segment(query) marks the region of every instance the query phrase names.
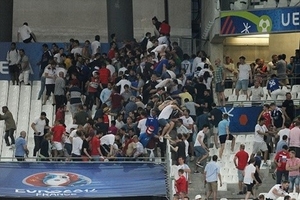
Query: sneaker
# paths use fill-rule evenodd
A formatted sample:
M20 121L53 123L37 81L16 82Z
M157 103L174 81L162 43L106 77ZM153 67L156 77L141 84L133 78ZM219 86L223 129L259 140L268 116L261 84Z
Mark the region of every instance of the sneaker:
M239 195L243 195L244 193L245 192L241 191L237 194Z
M197 162L196 165L199 167L203 168L204 166Z
M195 170L194 173L201 173L197 170Z
M5 145L8 147L11 145L8 143Z
M15 144L12 144L9 149L12 149L10 150L15 149Z
M272 177L275 181L276 180L276 176L275 172L273 174L272 172Z
M192 184L192 181L189 181L189 184Z

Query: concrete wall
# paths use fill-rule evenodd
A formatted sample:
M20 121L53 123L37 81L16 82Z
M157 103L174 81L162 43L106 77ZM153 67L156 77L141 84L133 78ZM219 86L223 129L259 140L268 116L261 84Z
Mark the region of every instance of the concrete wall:
M269 57L274 54L281 54L283 53L287 55L287 61L289 61L289 57L291 56L295 56L295 49L299 49L300 35L300 33L289 33L285 34L274 34L270 35L269 40Z
M95 35L99 33L102 42L107 42L107 17L106 8L107 10L106 0L22 0L14 0L13 27L13 40L16 40L17 29L26 21L37 36L38 41L53 42L67 42L72 37L77 39L81 42L87 39L93 40ZM153 27L151 19L154 15L160 20L164 20L164 0L133 0L134 37L138 40L142 38L147 31L153 32ZM171 34L174 36L178 36L191 37L191 2L184 0L169 0L169 16L171 28ZM126 16L123 17L126 21Z

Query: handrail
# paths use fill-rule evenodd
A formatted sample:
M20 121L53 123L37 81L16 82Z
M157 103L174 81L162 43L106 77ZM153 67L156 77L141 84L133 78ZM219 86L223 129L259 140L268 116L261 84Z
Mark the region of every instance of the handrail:
M168 189L169 199L172 200L174 195L173 191L174 179L173 179L171 174L172 160L170 144L170 142L168 139L166 142L166 160L165 160L167 164L167 173Z

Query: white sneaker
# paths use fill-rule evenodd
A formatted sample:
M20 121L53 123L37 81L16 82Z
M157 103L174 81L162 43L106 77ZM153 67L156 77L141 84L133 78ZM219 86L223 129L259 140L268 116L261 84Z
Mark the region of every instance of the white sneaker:
M15 144L13 144L8 148L11 150L15 149Z

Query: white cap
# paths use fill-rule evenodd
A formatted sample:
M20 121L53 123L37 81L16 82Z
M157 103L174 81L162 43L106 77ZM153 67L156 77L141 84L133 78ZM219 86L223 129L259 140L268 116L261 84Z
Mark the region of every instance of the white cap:
M199 194L195 196L195 200L198 200L202 198L203 197Z

